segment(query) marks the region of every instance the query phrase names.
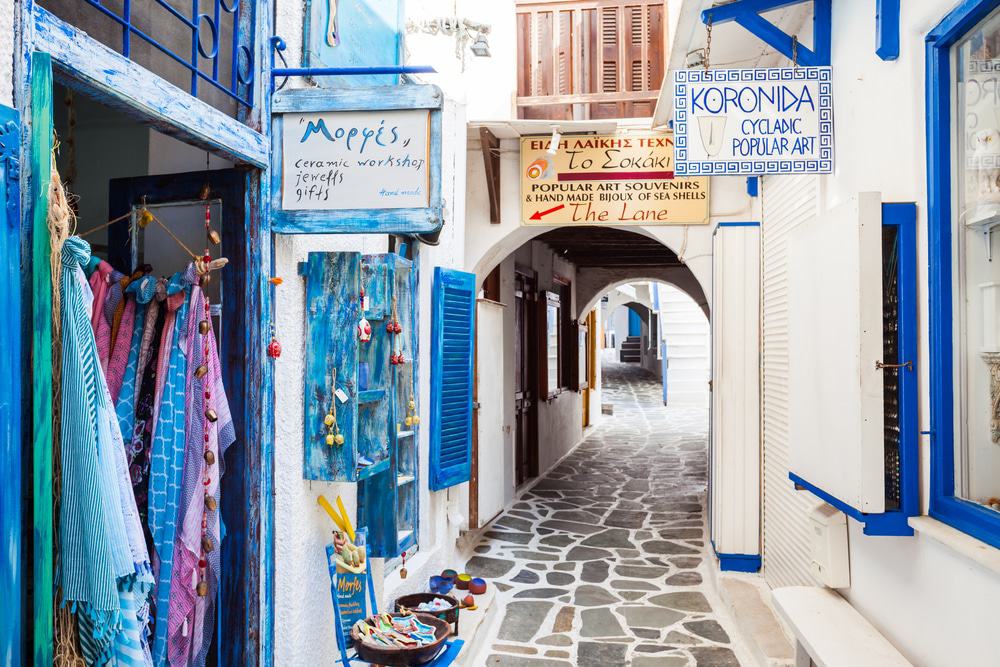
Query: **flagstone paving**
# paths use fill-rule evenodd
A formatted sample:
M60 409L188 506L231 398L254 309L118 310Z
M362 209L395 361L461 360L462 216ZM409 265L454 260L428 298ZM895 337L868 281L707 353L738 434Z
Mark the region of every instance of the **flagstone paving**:
M614 416L607 416L575 451L528 492L494 523L465 567L470 574L491 578L498 588L501 619L488 647L486 665L505 667L740 667L725 622L713 609L704 587L706 540L703 507L706 488L707 416L706 409L663 407L660 385L652 375L632 364L605 364L603 402L614 404Z

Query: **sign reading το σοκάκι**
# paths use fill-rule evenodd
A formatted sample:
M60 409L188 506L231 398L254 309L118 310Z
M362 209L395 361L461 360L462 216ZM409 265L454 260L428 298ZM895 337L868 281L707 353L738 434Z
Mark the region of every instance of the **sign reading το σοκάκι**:
M773 174L786 173L832 173L834 160L834 132L831 71L830 67L795 67L791 68L724 69L687 69L674 71L674 129L676 140L677 175Z
M522 225L591 225L614 224L653 225L706 224L709 220L708 178L675 178L673 134L646 131L604 135L563 135L556 150L551 152L550 137L526 137L521 140Z
M306 113L285 113L282 118L282 208L286 210L332 210L420 208L429 207L429 145L430 113L423 109L410 110L362 111Z

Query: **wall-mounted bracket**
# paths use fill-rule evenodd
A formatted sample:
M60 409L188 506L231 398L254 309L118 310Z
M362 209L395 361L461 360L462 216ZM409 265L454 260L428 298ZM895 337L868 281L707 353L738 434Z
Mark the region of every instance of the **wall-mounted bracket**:
M895 60L899 57L900 43L900 0L876 0L876 54L883 60Z
M831 61L831 0L735 0L734 2L706 9L701 14L702 23L714 25L734 21L797 64L804 66L829 66ZM808 1L812 1L814 6L813 27L813 48L809 49L759 14L763 12Z

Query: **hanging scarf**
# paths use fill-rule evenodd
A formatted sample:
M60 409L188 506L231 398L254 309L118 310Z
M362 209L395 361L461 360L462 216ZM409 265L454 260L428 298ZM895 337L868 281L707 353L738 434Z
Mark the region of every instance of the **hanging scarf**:
M169 658L172 665L204 666L210 642L205 642L203 638L212 636L214 624L214 603L220 571L220 550L219 487L225 451L235 441L235 433L222 380L221 366L215 336L211 328L202 336L196 325L204 317L205 297L199 286L192 288L192 297L188 331L187 424L185 462L180 506L182 519L175 542L175 555L169 615ZM204 598L197 595L197 584L203 567L209 592ZM216 511L209 511L206 506L206 496L211 496L216 502ZM203 553L202 544L203 534L213 546L211 551ZM218 419L213 423L206 418L207 408L215 410ZM195 370L203 364L208 372L200 379L195 376ZM209 465L205 458L205 451L212 452L214 463ZM206 391L209 397L206 406Z
M128 456L130 475L143 526L147 531L147 543L151 543L148 531L148 483L153 435L153 418L159 347L166 314L160 303L153 301L149 306L142 343L145 347L145 352L140 351L140 360L139 367L143 371L137 392L131 444L128 448Z
M185 380L187 376L187 333L188 305L190 290L196 279L194 268L191 264L187 271L173 275L167 286L167 300L168 310L175 307L172 330L174 334L169 347L161 349L161 357L169 361L164 375L158 416L154 416L154 435L150 468L148 504L148 523L158 564L155 607L157 616L154 635L153 656L156 665L164 664L167 655L168 615L170 597L174 547L184 460L185 438ZM164 330L164 340L168 332Z
M90 245L77 237L70 237L63 246L61 286L63 331L61 453L62 493L60 507L60 551L59 576L64 603L73 603L80 631L80 643L85 660L90 664L105 664L115 657L115 645L128 623L122 615L120 586L133 586L142 560L149 568L133 499L128 493L121 437L100 363L92 326L91 295L81 267L90 261Z
M102 370L106 372L111 350L111 319L108 315L107 309L109 296L116 305L116 295L120 295L121 291L119 283L123 275L105 261L100 261L89 280L94 296L94 302L91 317L91 324L95 337L98 356Z
M141 373L139 363L139 352L146 324L147 307L155 293L155 277L146 275L130 283L126 291L134 302L134 323L126 362L122 376L122 383L116 399L116 410L122 435L131 443L135 414L135 401L137 393L137 376L141 382ZM122 331L119 340L123 338Z

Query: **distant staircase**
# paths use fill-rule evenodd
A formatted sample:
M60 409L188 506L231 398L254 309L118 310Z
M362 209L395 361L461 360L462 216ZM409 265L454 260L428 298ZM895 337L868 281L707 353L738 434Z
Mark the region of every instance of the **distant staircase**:
M620 361L628 363L641 363L641 338L638 336L629 336L622 342L620 352Z

